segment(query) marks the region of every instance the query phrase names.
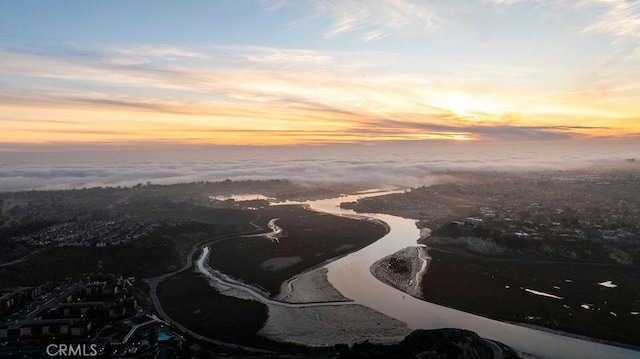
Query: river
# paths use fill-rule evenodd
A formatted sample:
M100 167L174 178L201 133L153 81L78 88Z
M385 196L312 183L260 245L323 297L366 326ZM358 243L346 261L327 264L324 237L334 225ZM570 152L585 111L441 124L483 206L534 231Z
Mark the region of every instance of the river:
M633 358L640 358L640 352L627 349L574 338L493 320L434 304L409 296L402 292L377 280L370 272L370 267L375 261L404 248L417 245L420 234L414 220L381 214L358 214L386 222L391 229L387 235L370 245L328 264L328 279L336 289L356 303L363 305L406 323L412 329L461 328L471 330L486 338L502 342L518 350L546 358L572 359ZM341 209L338 204L369 196L381 195L378 193L368 193L314 201L305 202L311 209L338 215L357 215L354 211Z

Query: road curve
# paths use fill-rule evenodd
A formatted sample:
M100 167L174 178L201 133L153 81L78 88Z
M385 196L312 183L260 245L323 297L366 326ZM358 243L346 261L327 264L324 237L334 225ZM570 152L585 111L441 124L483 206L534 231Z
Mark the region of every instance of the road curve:
M493 358L496 359L502 359L503 357L503 352L501 347L494 342L488 339L484 339L483 337L484 342L493 350Z
M189 329L171 318L164 310L157 294L157 287L161 282L170 277L187 270L193 266L193 256L200 248L222 241L243 236L249 234L255 234L265 230L254 223L257 219L249 223L256 229L238 233L220 236L213 239L209 239L195 244L190 252L187 256L187 260L184 266L176 271L155 277L143 279L149 286L149 293L157 313L162 319L194 338L208 343L232 349L238 349L254 353L273 354L274 352L258 348L235 344L212 339L199 334Z

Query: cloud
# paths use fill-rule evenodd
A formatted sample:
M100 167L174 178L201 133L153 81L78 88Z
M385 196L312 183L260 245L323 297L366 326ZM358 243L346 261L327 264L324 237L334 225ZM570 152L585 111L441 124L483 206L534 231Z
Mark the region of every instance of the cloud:
M618 38L628 38L636 40L640 39L640 1L636 0L561 0L557 1L541 0L486 0L484 1L502 7L508 6L519 3L532 3L537 5L542 4L551 5L550 9L556 14L567 13L574 13L579 12L580 16L585 23L582 33L592 33L609 35Z
M274 48L255 46L234 46L225 48L243 57L250 63L266 65L278 65L286 67L292 67L297 65L316 66L322 66L330 64L334 62L334 58L328 55L317 51L301 49L292 49Z
M71 145L65 148L54 145L43 145L34 153L0 153L0 189L7 191L38 189L60 189L99 186L129 186L150 181L157 184L167 184L184 182L256 179L276 179L287 178L298 181L362 181L379 185L400 184L413 186L428 183L430 174L442 170L529 170L548 168L564 169L592 164L622 162L627 158L640 157L636 141L602 141L566 141L487 143L414 142L376 144L367 146L356 145L261 147L235 147L213 146L191 147L158 143L155 149L144 147L135 148L125 144L123 149L118 145Z
M433 135L438 134L461 138L473 139L492 140L511 141L515 140L536 141L542 141L583 138L586 137L576 132L598 132L608 130L610 128L591 126L537 126L487 125L461 124L447 125L440 121L437 123L403 121L384 119L371 124L370 126L359 129L359 133L365 133L369 131L376 133L401 134L420 134Z
M194 48L145 48L148 57L154 54L186 54L183 61L153 62L138 61L134 50L128 55L120 48L88 49L74 48L71 52L85 55L65 56L43 53L40 48L0 49L0 73L6 75L0 96L0 125L7 139L23 137L35 141L69 141L74 132L68 128L79 124L83 131L76 131L77 140L117 141L125 139L151 141L167 140L172 136L176 141L249 144L262 143L325 143L404 139L449 138L453 139L570 137L593 133L595 128L628 131L638 125L627 121L638 87L622 81L610 89L624 89L624 96L617 99L606 98L607 89L601 89L599 94L587 94L584 90L570 91L529 90L528 86L519 88L521 72L527 77L541 74L536 70L520 71L516 68L501 69L490 66L469 66L471 74L484 73L491 77L503 76L511 86L499 84L485 85L477 78L465 73L456 81L447 81L423 74L366 73L341 66L357 55L350 53L331 53L299 49L286 49L252 46L207 45ZM109 127L120 126L127 137L109 136ZM40 129L37 137L26 129L27 123ZM389 126L388 120L404 122L407 126ZM372 57L369 52L361 57Z
M351 32L363 32L360 38L364 41L376 40L398 31L406 31L420 33L437 29L441 26L442 21L432 7L421 2L406 0L377 0L373 1L347 0L324 0L316 2L320 11L332 17L334 22L331 28L325 35L329 38Z
M360 38L362 40L366 42L381 39L388 36L390 34L389 33L382 30L372 30L374 31L369 31L363 34Z
M591 11L596 12L596 21L584 29L584 31L611 35L619 37L627 37L636 39L640 39L640 1L635 0L583 0L579 2L581 6L589 7Z
M111 51L114 51L128 57L155 58L160 58L164 60L169 59L193 58L206 59L210 59L209 55L201 52L174 46L161 46L139 45L138 46L116 47L111 48Z
M261 0L267 11L273 11L277 10L281 8L286 4L286 0Z
M492 4L500 6L505 5L511 5L517 3L527 1L531 1L529 0L484 0L484 2L492 3Z

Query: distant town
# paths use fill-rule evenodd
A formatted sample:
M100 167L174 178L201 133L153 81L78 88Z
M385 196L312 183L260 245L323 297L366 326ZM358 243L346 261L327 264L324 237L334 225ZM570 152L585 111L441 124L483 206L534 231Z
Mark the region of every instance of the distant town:
M432 243L465 245L485 254L504 255L512 247L518 242L520 247L524 241L535 241L545 244L544 249L535 253L537 256L564 257L577 260L593 258L605 251L606 255L598 260L626 264L640 263L640 170L634 161L625 166L569 171L553 171L522 173L460 172L441 172L437 178L443 183L413 189L402 194L396 194L378 198L369 198L353 203L345 203L342 207L355 209L361 212L380 212L404 216L417 219L419 227L427 227L433 230ZM591 254L583 250L585 242L598 251Z

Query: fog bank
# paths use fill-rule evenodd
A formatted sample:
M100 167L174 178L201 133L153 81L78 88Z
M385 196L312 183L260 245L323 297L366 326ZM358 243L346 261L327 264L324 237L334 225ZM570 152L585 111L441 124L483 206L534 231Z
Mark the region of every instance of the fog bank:
M593 165L622 163L629 158L640 159L640 143L602 140L585 142L487 143L446 143L440 142L373 145L340 145L272 147L223 147L219 146L199 147L171 146L163 148L129 148L125 150L84 147L80 150L67 150L56 152L0 152L0 191L63 189L102 186L130 186L140 183L168 184L184 182L259 179L288 179L302 181L366 181L381 185L400 185L413 186L431 183L430 172L447 170L518 171L548 169L570 169Z

